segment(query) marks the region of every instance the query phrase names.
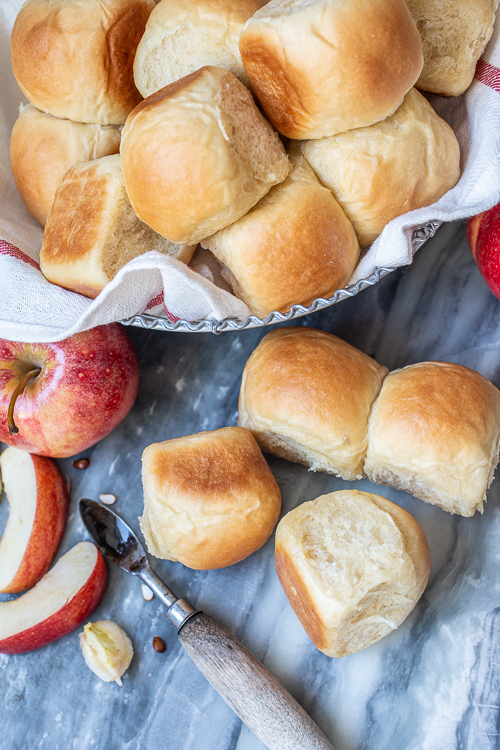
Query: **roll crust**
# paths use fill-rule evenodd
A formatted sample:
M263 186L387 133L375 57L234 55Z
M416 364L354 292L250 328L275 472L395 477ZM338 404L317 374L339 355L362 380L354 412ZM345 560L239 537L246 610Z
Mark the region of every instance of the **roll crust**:
M229 270L234 293L243 299L254 314L264 317L274 310L288 312L294 304L309 305L317 297L329 297L349 281L359 257L359 246L351 224L329 190L323 187L303 157L296 155L291 160L293 168L286 180L271 189L269 193L241 219L212 236L202 241L203 247L209 248Z
M144 32L148 17L155 5L154 0L73 0L27 0L18 15L11 36L11 52L13 71L20 88L31 103L41 110L57 117L70 119L78 122L122 125L128 114L142 98L135 86L133 78L133 62L137 46Z
M134 75L136 86L143 96L147 97L173 82L207 65L220 67L228 70L249 86L239 51L239 37L244 23L260 8L265 4L266 0L160 0L150 17L136 54L134 65Z
M204 432L147 446L143 454L144 511L140 524L150 552L157 557L180 562L193 569L213 569L226 567L242 560L262 546L270 536L279 517L281 498L279 488L255 440L247 430L235 427L229 427L211 432Z
M363 461L366 453L368 419L373 404L379 393L387 370L365 354L333 335L312 329L302 328L281 328L265 336L246 364L243 374L239 404L239 424L253 433L263 450L292 461L305 464L313 470L327 471L349 481L363 477Z
M386 378L381 392L370 417L368 450L364 468L369 479L378 484L383 483L406 491L451 513L472 516L476 510L482 511L487 489L491 483L497 463L500 438L500 393L495 386L478 373L457 364L441 362L424 362L395 371Z
M30 213L44 226L53 203L56 191L66 172L75 164L118 153L120 144L120 129L116 126L104 126L97 124L84 124L58 118L42 113L30 104L22 109L12 131L10 145L10 157L12 169L17 188Z
M187 263L193 254L196 246L180 246L165 239L153 231L136 217L126 195L119 154L76 165L68 171L58 189L45 227L40 259L41 270L49 281L89 297L94 298L125 264L135 257L151 250L162 252Z
M122 134L121 151L126 188L136 214L153 229L174 242L194 244L237 220L261 199L272 187L285 179L291 168L279 137L260 113L246 87L228 71L214 67L204 67L150 96L131 112Z
M423 46L424 66L416 85L419 89L447 96L457 96L464 92L472 82L477 62L492 35L498 0L406 0L406 4L421 35Z
M355 128L368 126L392 114L401 103L405 94L415 83L421 71L423 63L421 38L403 0L272 0L245 23L240 38L240 51L245 69L252 86L272 124L285 136L296 139L321 138Z
M288 600L315 646L330 657L339 657L349 655L371 645L397 628L414 608L426 586L430 570L430 557L425 534L413 517L400 507L378 495L352 490L329 493L311 502L304 503L286 515L279 523L276 534L275 562L279 579Z
M433 204L457 183L460 176L460 154L458 141L449 125L437 115L425 98L414 88L405 95L403 104L388 118L367 128L358 129L319 140L305 141L299 148L322 183L331 190L352 223L361 246L367 246L378 237L389 221L409 211Z

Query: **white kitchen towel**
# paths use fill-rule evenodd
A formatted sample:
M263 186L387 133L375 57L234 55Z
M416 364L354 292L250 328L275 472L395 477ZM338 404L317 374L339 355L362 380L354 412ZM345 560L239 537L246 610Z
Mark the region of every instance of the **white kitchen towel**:
M128 263L94 301L51 284L41 274L38 264L43 230L27 211L16 189L10 168L9 153L10 132L17 117L20 103L25 102L12 74L9 43L12 27L23 0L0 0L0 63L2 71L0 109L0 338L30 342L56 341L94 326L120 320L145 311L174 320L221 320L228 317L244 320L250 312L244 303L179 262L156 252L148 253ZM460 143L462 175L458 184L434 205L408 213L392 221L360 261L349 285L369 276L379 267L395 268L412 262L411 238L414 230L431 221L449 221L469 217L500 203L500 22L498 18L493 37L477 67L476 78L465 95L451 99L434 96L430 99L436 110L453 128Z

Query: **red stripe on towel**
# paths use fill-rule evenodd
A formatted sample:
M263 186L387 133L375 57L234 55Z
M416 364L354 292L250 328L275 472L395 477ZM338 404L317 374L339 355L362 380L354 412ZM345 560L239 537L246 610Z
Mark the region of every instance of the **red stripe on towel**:
M500 69L482 59L480 59L477 64L475 74L475 79L495 90L500 93Z
M165 305L165 314L168 320L173 323L177 323L176 322L181 319L177 317L171 313L170 312Z
M164 293L162 290L155 298L151 299L146 308L146 310L148 310L159 305L164 303Z
M6 255L12 257L25 263L39 270L40 270L39 264L17 248L4 240L0 239L0 254Z
M161 304L164 304L164 293L163 291L160 293L147 304L146 310L151 309ZM176 323L180 319L175 316L164 306L166 316L170 322Z

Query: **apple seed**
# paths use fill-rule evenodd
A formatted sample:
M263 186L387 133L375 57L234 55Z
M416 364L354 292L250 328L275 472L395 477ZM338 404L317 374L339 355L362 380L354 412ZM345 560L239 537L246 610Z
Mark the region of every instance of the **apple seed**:
M82 470L86 469L89 465L89 460L85 458L80 459L76 460L73 462L73 466L77 469Z
M159 636L155 636L153 640L153 647L155 651L159 653L163 653L166 649L166 645L164 640L160 637Z

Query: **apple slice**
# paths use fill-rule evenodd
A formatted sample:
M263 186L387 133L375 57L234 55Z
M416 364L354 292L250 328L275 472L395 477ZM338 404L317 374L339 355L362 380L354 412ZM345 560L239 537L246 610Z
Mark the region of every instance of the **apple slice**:
M44 576L34 588L15 600L0 603L0 653L11 654L19 654L34 650L55 641L79 627L95 610L102 598L106 587L107 575L105 563L98 549L91 542L80 542L62 557L48 574Z
M0 593L20 593L34 586L48 570L56 554L65 529L68 513L68 492L63 476L52 459L30 454L22 450L10 447L1 454L0 463L5 489L10 506L9 517L0 544Z

